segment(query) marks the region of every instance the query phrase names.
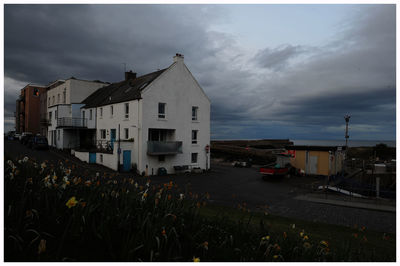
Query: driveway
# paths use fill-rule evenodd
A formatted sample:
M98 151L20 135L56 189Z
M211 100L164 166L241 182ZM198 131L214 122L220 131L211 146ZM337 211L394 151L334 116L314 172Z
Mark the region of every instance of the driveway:
M210 196L210 201L222 205L235 207L239 204L246 203L248 207L255 210L263 206L268 206L267 212L281 216L348 226L360 225L372 230L395 233L396 227L396 214L392 212L386 212L317 203L295 199L296 197L311 192L305 187L314 182L321 182L321 180L309 177L297 177L287 178L275 181L263 181L256 168L235 168L212 163L210 172L199 174L188 174L151 177L152 183L165 183L171 181L178 184L181 188L188 187L192 192L202 194L208 192ZM68 154L58 151L36 151L30 150L16 141L5 141L5 154L15 158L26 156L34 158L39 161L44 160L55 161L68 159L89 174L96 172L104 173L113 171L101 166L87 164ZM125 173L119 176L133 176Z

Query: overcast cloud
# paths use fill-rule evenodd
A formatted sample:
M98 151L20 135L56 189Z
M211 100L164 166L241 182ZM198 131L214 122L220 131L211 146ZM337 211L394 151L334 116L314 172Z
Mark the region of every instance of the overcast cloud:
M58 78L72 77L113 82L123 79L123 62L130 69L142 74L169 66L172 62L172 56L177 52L185 55L185 62L212 101L212 138L276 138L305 139L342 139L344 134L344 114L351 113L350 135L355 139L395 139L396 81L396 28L395 5L375 5L357 6L347 18L324 44L304 45L288 41L274 47L263 47L257 50L247 48L237 34L211 30L213 25L226 24L232 19L225 5L5 5L4 55L5 65L5 116L11 116L15 109L15 101L19 90L29 82L46 84Z

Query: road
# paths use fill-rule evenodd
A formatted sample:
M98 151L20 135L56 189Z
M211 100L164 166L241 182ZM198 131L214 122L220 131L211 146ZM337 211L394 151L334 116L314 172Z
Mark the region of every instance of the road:
M267 212L271 214L319 222L348 226L359 225L376 231L396 233L396 213L331 205L295 199L296 197L311 192L305 186L319 179L308 177L299 177L287 178L277 181L264 181L255 168L235 168L212 163L212 170L206 173L159 176L151 177L152 183L163 183L172 181L181 187L188 187L193 193L209 193L211 201L222 205L235 207L239 204L246 203L247 207L255 210L263 206L268 206ZM28 149L16 141L5 141L5 154L14 158L21 158L26 155L39 161L47 160L54 162L67 159L76 164L77 168L82 168L88 174L96 172L113 172L105 167L94 165L89 165L66 153L52 150L48 151L36 151ZM118 174L122 176L132 176L132 174Z

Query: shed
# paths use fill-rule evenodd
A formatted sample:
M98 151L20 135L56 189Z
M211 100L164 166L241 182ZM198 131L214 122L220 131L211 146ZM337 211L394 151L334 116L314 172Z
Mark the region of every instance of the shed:
M343 167L343 162L345 158L345 146L286 146L288 153L292 155L291 162L292 167L297 169L302 170L309 175L320 175L324 176L335 175L342 171Z

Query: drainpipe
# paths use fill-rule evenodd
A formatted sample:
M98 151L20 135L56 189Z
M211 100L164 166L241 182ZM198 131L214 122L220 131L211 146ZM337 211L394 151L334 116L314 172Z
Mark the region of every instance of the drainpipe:
M118 170L120 170L120 151L119 153L120 149L120 123L118 126L118 148L117 152L118 156Z

